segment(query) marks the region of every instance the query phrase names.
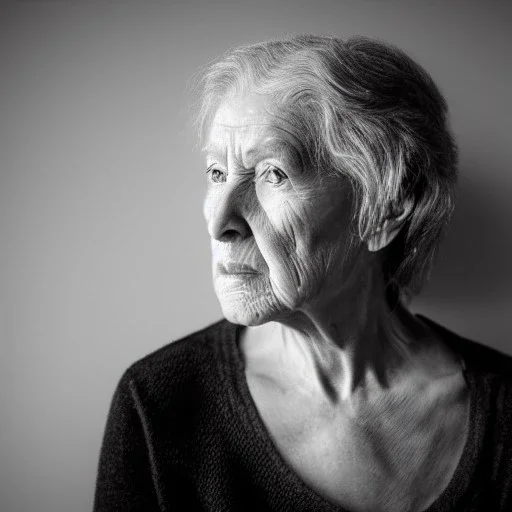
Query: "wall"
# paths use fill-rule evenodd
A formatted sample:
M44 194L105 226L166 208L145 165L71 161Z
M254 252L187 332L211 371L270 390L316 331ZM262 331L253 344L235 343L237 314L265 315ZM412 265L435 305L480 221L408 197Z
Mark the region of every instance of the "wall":
M512 290L510 216L512 208L510 75L511 8L504 2L374 0L291 2L187 2L177 6L170 2L28 0L2 3L0 10L0 232L2 244L0 255L1 400L0 507L1 511L75 512L90 511L99 446L112 391L123 369L146 353L221 316L210 283L208 241L200 210L205 181L203 165L189 121L187 82L196 69L230 46L301 32L347 36L358 33L388 40L405 49L429 70L447 97L461 154L461 189L458 211L429 285L413 307L465 335L512 354Z

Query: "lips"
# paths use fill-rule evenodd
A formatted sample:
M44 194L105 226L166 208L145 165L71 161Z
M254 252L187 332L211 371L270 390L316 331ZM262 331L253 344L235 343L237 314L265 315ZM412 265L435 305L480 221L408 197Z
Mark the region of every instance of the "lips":
M250 275L254 275L260 273L255 269L248 265L235 262L224 262L218 264L218 270L219 274L226 275L244 275L242 274Z

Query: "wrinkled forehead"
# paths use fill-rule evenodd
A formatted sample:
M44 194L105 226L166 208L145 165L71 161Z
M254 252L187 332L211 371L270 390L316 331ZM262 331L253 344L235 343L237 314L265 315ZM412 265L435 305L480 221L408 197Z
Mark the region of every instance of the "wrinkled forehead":
M266 96L253 93L242 96L229 97L222 101L215 113L211 122L203 150L206 154L224 153L230 149L236 149L248 155L263 147L272 148L277 152L284 153L288 152L295 153L303 160L305 150L301 135L283 110L276 107Z

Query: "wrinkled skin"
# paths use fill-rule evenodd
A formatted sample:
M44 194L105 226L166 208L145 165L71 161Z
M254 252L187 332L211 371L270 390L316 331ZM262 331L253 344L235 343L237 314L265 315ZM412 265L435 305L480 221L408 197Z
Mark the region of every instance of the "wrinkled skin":
M400 305L388 305L377 253L395 237L413 205L404 205L401 215L383 223L377 234L365 244L351 235L351 191L342 176L329 178L308 166L300 139L284 115L262 96L250 94L223 101L213 120L206 145L208 189L203 209L212 243L214 287L227 320L247 326L240 341L248 387L264 423L282 457L307 484L332 501L354 511L402 512L425 509L446 487L460 458L468 426L468 395L457 358L430 329Z
M264 97L254 94L224 102L218 110L213 120L206 145L208 186L204 212L212 242L214 286L226 319L245 325L258 325L308 307L311 301L323 300L343 286L344 268L351 267L346 257L355 241L349 230L351 207L349 187L342 177L326 177L307 166L301 142L294 133L293 128ZM229 261L250 265L257 273L249 274L224 274L221 265Z

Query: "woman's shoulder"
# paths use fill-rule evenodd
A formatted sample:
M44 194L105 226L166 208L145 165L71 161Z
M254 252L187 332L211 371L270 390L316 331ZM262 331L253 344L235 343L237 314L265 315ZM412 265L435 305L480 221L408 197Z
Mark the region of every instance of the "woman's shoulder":
M158 404L163 406L179 397L185 397L198 396L203 389L216 387L219 372L218 368L222 366L222 354L225 350L224 345L229 343L236 330L236 326L223 319L200 330L171 342L152 352L136 361L128 367L121 378L121 385L124 383L134 390L146 403L152 402L154 406Z
M149 372L152 373L161 369L164 370L170 367L179 367L184 364L191 363L207 355L206 353L211 351L214 344L222 343L222 339L226 332L232 324L223 319L218 321L192 333L172 341L148 354L133 363L128 369L131 373L144 375Z

